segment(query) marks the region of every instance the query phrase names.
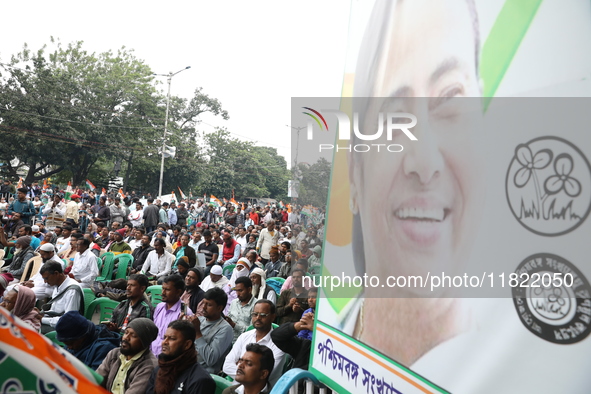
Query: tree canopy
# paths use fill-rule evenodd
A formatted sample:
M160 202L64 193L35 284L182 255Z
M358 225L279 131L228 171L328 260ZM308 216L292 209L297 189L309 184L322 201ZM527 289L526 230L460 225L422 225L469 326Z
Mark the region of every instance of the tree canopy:
M116 177L124 178L124 187L155 194L158 187L161 155L159 150L163 142L166 94L157 87L151 68L130 49L124 48L95 54L87 51L81 41L66 44L52 39L50 44L34 52L25 44L21 52L0 63L0 162L6 163L3 174L11 178L23 177L26 184L49 177L80 186L89 178L97 187L105 187ZM206 112L227 120L229 116L219 100L206 94L200 87L196 87L192 99L171 96L166 145L177 147L176 158L165 160L163 194L182 186L184 192L205 193L223 196L260 197L286 198L289 174L285 160L272 148L259 146L233 138L228 130L220 129L207 133L199 130L200 115Z

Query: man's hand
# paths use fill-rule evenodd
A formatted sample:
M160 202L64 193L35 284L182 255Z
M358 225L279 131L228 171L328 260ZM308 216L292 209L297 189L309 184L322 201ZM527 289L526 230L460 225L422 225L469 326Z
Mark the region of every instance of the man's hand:
M294 327L298 332L302 330L313 330L314 322L314 313L310 312L304 315L299 321L295 323Z
M199 338L203 336L200 329L200 325L201 323L198 317L199 316L193 315L187 317L187 320L192 323L195 328L196 332L196 338Z
M293 297L294 298L291 298L288 305L287 306L293 309L297 302L297 298Z
M293 311L296 312L303 312L303 310L300 303L298 302L296 302L294 306L292 308Z
M34 287L34 282L30 280L27 281L20 284L22 285L30 288Z
M117 332L119 331L119 327L113 322L108 322L106 323L102 323L111 331Z
M232 328L234 328L236 324L229 316L224 316L225 320L229 323Z

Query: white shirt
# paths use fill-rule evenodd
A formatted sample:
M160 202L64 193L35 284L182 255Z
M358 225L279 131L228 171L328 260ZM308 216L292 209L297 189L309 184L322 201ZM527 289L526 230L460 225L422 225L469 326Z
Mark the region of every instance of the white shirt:
M44 280L40 272L39 271L29 279L34 283L32 290L36 293L35 294L38 300L46 298L51 296L53 292L53 287L48 285ZM54 253L53 257L43 263L44 264L51 261L58 262L62 265L62 269L65 269L64 262L60 259L58 255Z
M170 253L166 251L159 257L155 249L149 253L143 266L142 267L142 273L149 274L153 276L160 277L168 275L171 271L171 267L174 260L174 256Z
M133 227L138 227L142 225L143 219L143 210L139 210L141 211L134 211L129 214L128 217Z
M85 252L81 254L78 251L75 256L71 272L76 279L80 280L80 284L82 288L91 288L92 284L98 275L99 274L98 270L97 257L92 252L89 247Z
M141 240L133 239L132 241L128 242L128 244L131 248L132 251L141 246Z
M246 235L242 237L236 237L235 239L241 246L241 251L244 251L246 247L247 243L247 237Z
M58 313L64 313L70 311L78 311L82 301L75 289L70 289L63 297L52 304L50 311ZM52 294L53 299L71 285L75 285L80 286L79 282L67 276L63 283L59 286L55 287ZM57 316L53 317L42 317L42 323L55 327L61 316Z
M195 249L196 252L198 252L198 248L200 244L204 243L204 240L202 239L198 242L195 243L193 239L192 238L188 245L189 246Z
M59 237L56 241L56 246L55 244L56 250L56 254L62 253L70 248L70 243L71 239L70 237L66 238L62 237Z
M256 343L266 346L272 350L274 356L275 362L273 370L269 378L269 383L273 386L281 376L285 358L285 353L278 348L273 342L271 338L271 331L257 343L256 338L257 332L255 328L240 335L231 349L230 353L226 356L223 367L224 372L235 379L237 368L236 362L246 353L246 346L251 343Z

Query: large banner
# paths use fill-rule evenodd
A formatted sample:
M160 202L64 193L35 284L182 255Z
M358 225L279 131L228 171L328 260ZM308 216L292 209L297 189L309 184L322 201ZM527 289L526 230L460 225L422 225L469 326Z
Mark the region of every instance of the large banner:
M349 52L342 98L296 98L292 100L292 125L306 128L297 141L301 161L312 162L318 157L330 157L333 163L321 278L315 278L322 289L317 310L310 368L338 393L587 393L591 391L591 261L591 222L591 135L587 129L591 121L591 5L589 1L527 0L437 0L389 1L352 2Z

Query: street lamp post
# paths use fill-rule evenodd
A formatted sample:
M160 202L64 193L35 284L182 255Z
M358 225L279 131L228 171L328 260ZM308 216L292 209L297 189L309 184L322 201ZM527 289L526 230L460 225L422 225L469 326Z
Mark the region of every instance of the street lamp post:
M165 152L166 146L165 142L166 142L167 129L169 109L170 99L171 83L172 77L176 75L185 70L190 68L190 65L180 70L175 73L170 72L167 74L152 74L158 76L167 76L168 89L166 107L165 121L163 138L162 151L159 186L158 197L162 197L163 178L164 164Z

